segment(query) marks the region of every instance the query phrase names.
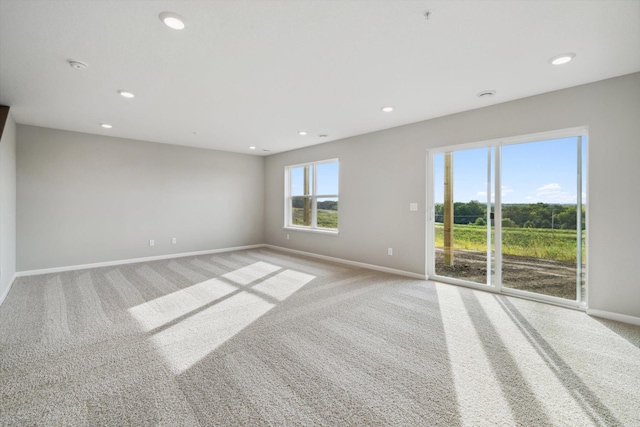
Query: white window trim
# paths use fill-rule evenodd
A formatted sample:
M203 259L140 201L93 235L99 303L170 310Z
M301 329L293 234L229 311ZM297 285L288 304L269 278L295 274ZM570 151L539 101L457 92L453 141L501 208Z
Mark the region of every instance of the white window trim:
M337 198L339 201L339 187L338 194L317 194L317 177L316 166L329 163L338 163L338 187L340 184L340 164L338 158L324 160L291 165L285 167L285 175L284 224L283 229L308 232L331 235L339 235L339 229L330 229L317 226L317 199L330 198ZM292 214L291 175L291 171L296 168L311 166L312 182L313 186L310 197L312 206L311 211L311 226L299 226L291 223Z

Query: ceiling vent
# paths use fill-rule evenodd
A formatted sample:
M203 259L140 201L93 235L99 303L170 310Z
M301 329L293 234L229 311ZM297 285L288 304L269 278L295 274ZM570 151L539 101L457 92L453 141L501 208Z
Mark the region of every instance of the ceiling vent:
M68 61L71 67L78 70L84 70L88 67L87 64L86 64L82 62L73 60L70 60Z
M480 92L476 95L480 98L489 98L493 97L496 93L496 91L494 90L486 90L481 92Z

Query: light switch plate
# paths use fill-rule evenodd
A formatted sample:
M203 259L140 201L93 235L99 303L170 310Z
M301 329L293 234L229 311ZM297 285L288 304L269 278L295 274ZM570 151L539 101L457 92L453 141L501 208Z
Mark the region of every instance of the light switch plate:
M410 211L417 211L418 209L418 204L416 203L410 203Z

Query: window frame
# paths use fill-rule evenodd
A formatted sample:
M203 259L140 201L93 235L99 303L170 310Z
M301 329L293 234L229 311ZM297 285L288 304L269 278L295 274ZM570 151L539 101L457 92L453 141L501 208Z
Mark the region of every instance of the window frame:
M340 186L340 163L338 158L303 163L285 166L285 171L284 224L283 229L296 230L317 233L335 235L339 234L339 228L334 229L330 228L318 227L317 222L317 199L332 198L339 200ZM317 176L317 166L331 163L337 163L338 169L338 194L317 194L317 187L318 183ZM292 171L297 168L310 167L310 172L312 184L311 193L309 196L292 196ZM292 199L295 197L309 197L311 204L311 224L308 226L293 224L293 220Z

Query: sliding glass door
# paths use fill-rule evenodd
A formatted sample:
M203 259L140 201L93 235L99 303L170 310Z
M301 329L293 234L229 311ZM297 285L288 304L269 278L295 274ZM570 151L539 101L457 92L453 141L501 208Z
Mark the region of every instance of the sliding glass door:
M486 273L492 271L492 253L493 229L491 225L491 205L492 159L493 147L439 153L435 154L433 159L434 175L434 229L435 269L436 275L487 285L491 284L490 275Z
M578 304L585 299L586 221L586 131L579 129L548 135L475 144L471 146L429 151L429 176L428 273L431 278L458 284L489 287L495 291L573 305Z
M501 152L502 166L502 286L511 289L521 290L571 300L582 300L584 279L582 275L585 240L585 207L582 188L586 187L581 172L583 160L581 156L583 142L580 136L560 139L502 146ZM513 194L516 188L520 189L521 194Z

